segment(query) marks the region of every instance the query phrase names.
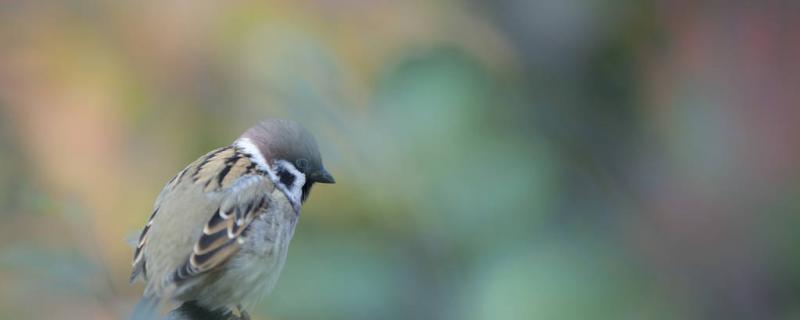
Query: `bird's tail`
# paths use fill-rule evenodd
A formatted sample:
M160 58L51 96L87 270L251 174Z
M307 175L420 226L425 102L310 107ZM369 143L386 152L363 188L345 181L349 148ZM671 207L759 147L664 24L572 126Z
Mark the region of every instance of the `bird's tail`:
M140 300L135 307L131 315L130 320L150 320L159 319L159 313L160 299L153 295L144 295Z

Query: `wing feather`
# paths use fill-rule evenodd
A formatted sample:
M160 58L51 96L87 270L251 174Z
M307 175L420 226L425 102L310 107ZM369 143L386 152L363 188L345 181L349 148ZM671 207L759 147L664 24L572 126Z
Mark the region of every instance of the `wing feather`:
M268 195L273 191L274 187L266 172L259 168L250 155L232 146L228 146L211 151L188 166L167 183L156 201L156 208L140 234L134 254L131 282L140 277L148 281L147 258L145 252L150 237L149 232L161 205L176 188L179 184L200 186L200 191L209 194L209 200L218 203L200 232L200 236L193 246L184 263L163 280L167 282L180 282L220 266L239 250L244 241L243 234L254 219L265 210L269 203Z
M184 175L187 169L184 169L170 179L162 190L157 199L155 208L148 219L148 221L141 232L134 252L134 256L132 264L133 268L128 282L132 283L140 276L147 279L146 257L143 251L148 239L148 233L153 223L153 221L160 208L159 205L164 195L173 188L181 179Z
M268 196L274 187L267 177L256 175L248 175L238 179L229 187L224 190L223 198L220 202L220 206L205 225L199 239L195 244L192 252L184 264L174 272L172 280L176 283L180 283L197 275L213 269L223 264L240 249L243 242L242 235L252 221L265 211L270 202Z

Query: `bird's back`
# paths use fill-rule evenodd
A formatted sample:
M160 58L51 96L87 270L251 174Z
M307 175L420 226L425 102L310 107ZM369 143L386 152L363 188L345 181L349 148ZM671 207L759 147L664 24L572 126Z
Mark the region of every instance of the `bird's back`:
M165 287L169 285L171 275L184 264L203 233L203 227L215 214L228 193L228 189L243 177L253 175L263 176L264 191L268 192L274 189L264 173L257 170L250 157L243 155L235 148L230 146L213 150L190 164L165 185L154 206L154 212L140 238L140 246L137 250L134 267L134 277L140 273L147 283L145 295L154 294L160 296ZM185 255L175 254L183 251ZM155 242L159 245L147 245Z

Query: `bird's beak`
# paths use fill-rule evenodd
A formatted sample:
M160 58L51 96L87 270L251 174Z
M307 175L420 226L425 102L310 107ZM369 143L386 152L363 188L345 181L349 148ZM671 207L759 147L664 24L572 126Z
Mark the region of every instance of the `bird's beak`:
M321 169L321 170L314 174L313 179L315 182L329 184L334 184L335 180L331 174L325 169Z

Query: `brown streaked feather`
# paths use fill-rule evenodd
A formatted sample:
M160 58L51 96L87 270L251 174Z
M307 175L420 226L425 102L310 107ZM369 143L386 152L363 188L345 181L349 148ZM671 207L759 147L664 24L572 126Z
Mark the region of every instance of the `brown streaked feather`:
M218 175L218 182L223 186L229 186L237 179L247 172L251 170L255 167L253 162L247 157L238 157L234 163L230 165L228 170L222 174Z
M213 193L220 192L230 192L225 189L237 185L241 178L248 176L255 176L268 181L268 177L262 177L267 174L259 170L249 155L232 146L227 146L213 150L189 165L175 176L167 183L156 201L156 208L141 233L134 253L133 264L133 269L130 280L132 282L140 276L147 280L148 276L146 268L147 260L145 253L148 240L148 234L161 202L171 192L186 178L191 179L185 182L201 186L203 192ZM229 255L226 248L239 249L229 243L234 242L246 227L251 218L242 220L242 217L257 211L254 204L246 204L241 207L235 206L228 208L221 212L215 212L203 229L203 235L195 248L199 249L194 262L202 261L206 264L217 263L219 259L226 259ZM205 255L215 253L215 259L206 259ZM234 236L233 241L227 236L230 231ZM203 268L194 268L191 273L195 273ZM225 237L215 236L219 232ZM272 191L263 191L267 194ZM235 221L240 221L238 226ZM192 260L187 259L187 264ZM194 267L202 267L198 264Z
M266 177L258 175L247 175L232 182L229 187L223 190L226 194L220 202L220 206L206 224L200 237L194 246L192 252L184 264L173 273L172 281L180 283L197 275L213 269L223 264L240 249L243 233L254 219L264 212L269 204L268 196L274 188L272 182ZM231 163L231 169L228 174L247 171L233 171L237 168L236 163ZM242 163L244 169L248 167L250 163Z
M194 175L195 182L204 185L204 191L208 192L220 189L224 187L223 183L224 179L229 173L232 167L243 155L232 147L220 148L215 152L211 153L198 167Z

